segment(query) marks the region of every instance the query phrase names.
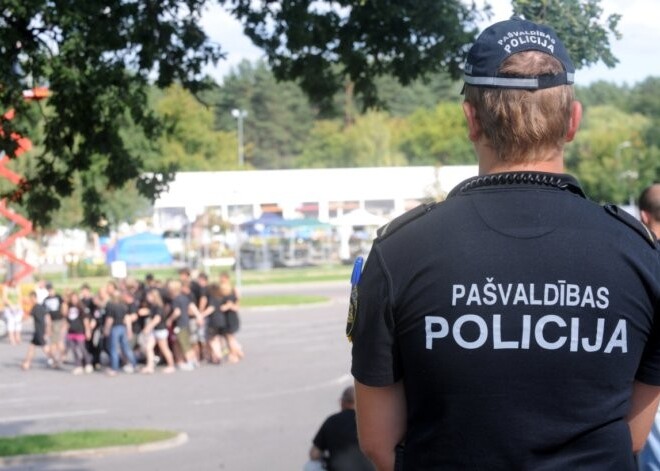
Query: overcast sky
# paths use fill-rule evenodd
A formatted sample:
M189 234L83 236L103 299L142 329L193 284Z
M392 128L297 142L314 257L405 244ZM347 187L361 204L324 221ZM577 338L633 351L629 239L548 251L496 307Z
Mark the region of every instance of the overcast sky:
M588 69L581 69L576 72L576 82L580 85L586 85L597 80L605 80L617 83L633 85L649 76L660 76L660 29L657 24L660 13L660 0L602 0L601 4L606 14L617 13L622 15L618 30L624 35L620 41L610 40L613 52L620 62L613 70L599 64ZM243 59L253 61L261 57L262 53L242 33L242 26L220 7L213 4L207 11L202 20L203 26L213 41L220 43L227 56L226 60L220 62L217 67L209 69L209 73L220 81L226 73ZM495 16L493 22L507 19L511 14L510 0L489 0L494 8ZM571 38L562 38L565 42L569 42Z

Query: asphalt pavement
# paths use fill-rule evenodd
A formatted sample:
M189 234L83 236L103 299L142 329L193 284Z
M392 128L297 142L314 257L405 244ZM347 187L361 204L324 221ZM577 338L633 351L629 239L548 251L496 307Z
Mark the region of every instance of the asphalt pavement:
M237 336L247 355L239 364L218 366L204 365L195 371L148 375L135 374L110 377L100 373L73 377L68 370L50 370L38 354L31 371L25 372L20 369L20 363L25 354L30 333L24 332L22 345L10 346L5 338L0 343L0 436L105 428L151 428L172 430L187 435L188 440L176 446L144 452L128 451L16 462L1 469L36 470L114 471L118 469L150 471L163 470L293 471L302 469L314 434L325 418L338 410L340 392L353 381L350 375L350 346L344 335L349 285L348 281L340 283L321 283L243 288L244 293L270 294L288 292L329 296L330 302L315 305L241 310L241 329Z

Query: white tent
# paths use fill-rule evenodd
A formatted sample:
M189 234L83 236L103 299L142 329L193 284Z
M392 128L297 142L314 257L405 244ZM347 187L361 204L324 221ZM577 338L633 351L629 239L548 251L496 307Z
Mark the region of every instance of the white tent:
M338 232L340 239L340 244L339 255L342 260L349 260L351 257L349 241L353 233L354 227L366 227L371 229L370 232L372 236L375 235L375 229L388 223L389 219L374 214L361 208L358 208L331 220L330 223L338 227Z
M364 209L359 208L344 214L329 221L336 226L346 226L350 227L361 226L374 226L379 227L388 223L389 219L374 214Z

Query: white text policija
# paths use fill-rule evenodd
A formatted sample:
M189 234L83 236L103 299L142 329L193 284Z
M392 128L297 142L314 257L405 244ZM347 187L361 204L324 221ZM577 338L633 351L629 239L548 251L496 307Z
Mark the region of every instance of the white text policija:
M547 48L550 52L554 54L554 50L555 40L548 34L541 31L531 30L533 31L518 31L510 32L497 42L499 45L503 45L506 52L509 54L515 49L522 45L530 43L537 45L537 46Z
M554 283L535 284L531 283L495 283L493 278L486 278L486 283L482 285L475 283L467 285L463 284L453 284L452 289L452 306L547 306L593 308L603 310L609 307L609 289L605 287L582 286L561 280Z
M477 349L490 346L495 350L528 350L532 344L544 350L566 349L572 352L602 352L608 354L615 352L627 353L627 324L625 319L610 320L607 325L604 318L588 320L590 336L580 335L581 319L574 316L566 320L558 315L550 314L534 318L530 315L523 315L518 327L509 315L506 322L514 322L512 328L503 329L503 315L482 316L471 314L465 314L455 319L452 326L447 318L439 316L425 316L426 350L433 350L434 343L452 338L456 345L464 349ZM503 330L513 337L503 338ZM596 328L593 333L594 324Z

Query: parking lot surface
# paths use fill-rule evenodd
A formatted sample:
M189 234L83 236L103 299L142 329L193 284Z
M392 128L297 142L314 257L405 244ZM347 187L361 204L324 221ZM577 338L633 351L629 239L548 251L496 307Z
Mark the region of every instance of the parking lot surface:
M47 369L38 354L32 371L24 372L18 367L26 351L29 332L24 332L22 345L10 346L4 338L0 343L0 436L104 428L154 428L186 433L189 441L177 446L158 451L70 457L34 462L17 462L1 469L68 470L220 470L238 471L265 470L300 470L305 462L312 438L326 416L338 410L338 398L343 388L352 382L350 374L350 346L344 335L349 284L344 282L244 289L244 293L256 292L267 294L293 292L328 296L329 302L316 305L242 310L239 338L247 355L240 364L219 366L205 365L195 371L148 375L134 374L109 377L101 373L74 376L67 371Z

